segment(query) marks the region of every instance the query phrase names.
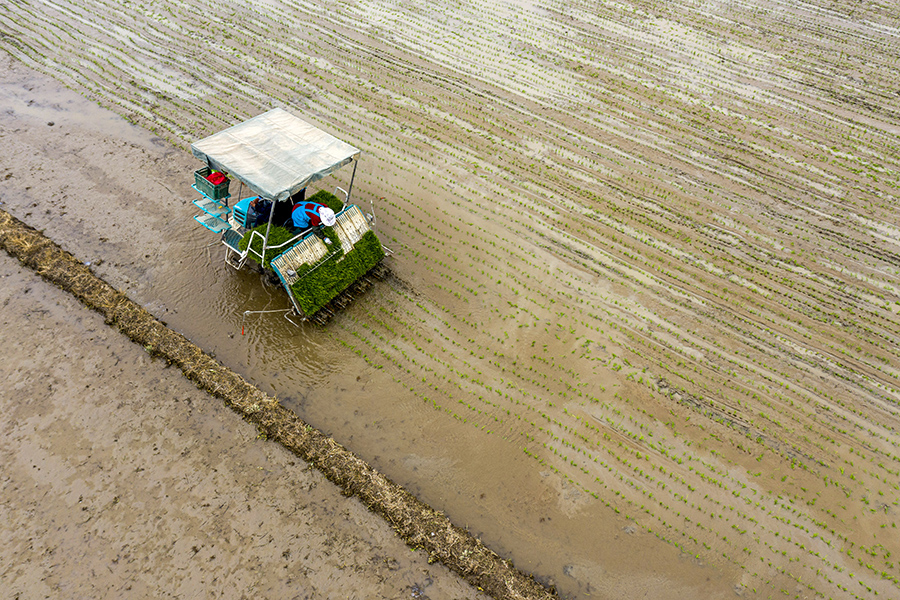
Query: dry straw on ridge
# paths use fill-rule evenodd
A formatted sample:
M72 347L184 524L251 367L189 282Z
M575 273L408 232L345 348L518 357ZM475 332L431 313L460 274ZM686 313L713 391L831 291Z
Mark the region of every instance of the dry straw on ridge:
M546 588L489 549L466 531L453 525L446 516L428 506L333 440L305 423L292 412L213 359L179 333L171 330L145 310L95 275L88 267L40 233L0 209L0 246L26 266L104 316L106 321L149 352L175 365L200 388L219 398L249 421L257 425L260 431L318 469L348 496L356 496L373 511L381 515L410 546L427 551L430 562L440 562L495 599L556 599L555 590Z

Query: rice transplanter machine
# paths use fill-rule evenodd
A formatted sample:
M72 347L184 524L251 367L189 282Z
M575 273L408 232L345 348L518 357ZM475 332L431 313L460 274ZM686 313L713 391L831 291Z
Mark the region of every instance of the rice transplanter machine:
M356 282L372 273L381 275L381 264L386 252L374 232L374 209L367 215L350 200L360 154L359 150L284 110L277 107L191 144L192 153L206 165L194 173L194 187L202 196L193 202L203 212L193 218L209 230L222 236L226 264L240 270L251 261L277 278L288 294L295 314L304 319L325 320L332 312L342 293ZM326 205L334 211L334 224L294 230L290 212L297 200ZM337 186L332 194L323 189L309 198L305 197L307 187L352 163L353 170L347 190ZM239 200L230 207L230 177L240 181ZM268 206L268 215L261 219L254 207Z

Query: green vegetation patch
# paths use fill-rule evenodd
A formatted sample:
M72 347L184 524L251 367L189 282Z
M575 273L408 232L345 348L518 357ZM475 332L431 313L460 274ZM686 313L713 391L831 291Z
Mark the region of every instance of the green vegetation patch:
M306 200L308 202L315 202L331 208L336 214L342 210L344 206L343 202L335 195L325 190L321 190Z
M262 237L257 236L253 238L252 250L248 255L248 257L259 263L259 256L262 252L263 240L265 236L267 224L263 224L247 231L239 242L239 249L243 252L247 247L253 231L259 231ZM269 233L269 237L268 246L277 246L286 242L296 235L292 233L287 229L283 227L273 225ZM267 248L262 265L265 268L270 268L270 261L285 251L286 248L276 248L278 249Z
M313 265L304 265L298 272L299 279L291 286L291 291L300 307L307 316L311 316L341 292L366 273L383 259L385 255L380 242L375 234L370 231L364 234L349 253L344 254L336 235L329 227L323 231L331 240L334 251Z

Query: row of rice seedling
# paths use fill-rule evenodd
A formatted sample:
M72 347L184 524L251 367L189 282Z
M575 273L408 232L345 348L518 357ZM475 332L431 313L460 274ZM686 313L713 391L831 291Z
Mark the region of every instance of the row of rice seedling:
M380 225L402 250L395 267L420 293L387 292L390 314L373 308L338 322L335 338L372 368L390 372L397 391L470 428L472 436L498 435L608 509L697 559L733 565L748 573L745 585L763 590L806 581L816 595L887 593L900 573L890 558L892 517L876 506L893 506L898 457L896 432L897 274L876 233L895 217L893 176L898 170L889 135L843 118L848 106L813 97L804 86L809 65L838 64L843 54L862 62L870 86L848 83L870 105L890 63L849 26L822 28L812 7L782 18L740 3L733 15L646 3L633 6L545 3L549 11L482 3L403 12L388 4L337 5L327 16L310 3L275 3L267 14L237 6L238 15L195 16L202 3L124 8L98 3L61 3L71 34L53 26L54 13L14 4L16 26L31 47L13 50L177 141L211 131L273 103L313 108L326 123L355 135L370 152L373 181L360 183L361 191L379 199ZM800 17L818 40L804 52L786 52ZM781 39L751 36L753 27L777 29ZM885 546L865 560L847 548Z

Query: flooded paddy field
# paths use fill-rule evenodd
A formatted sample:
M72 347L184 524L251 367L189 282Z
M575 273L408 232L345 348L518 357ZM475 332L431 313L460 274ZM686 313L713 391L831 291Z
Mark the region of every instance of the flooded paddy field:
M783 3L339 2L328 7L306 2L188 2L9 2L0 9L0 45L7 53L0 190L3 207L95 266L98 273L197 343L507 557L569 597L893 597L900 593L898 374L900 231L898 224L900 10L886 3L802 5ZM393 274L325 326L293 326L276 314L243 316L243 311L288 308L284 293L223 265L216 239L192 221L192 141L274 106L286 107L365 151L354 188L357 201L374 210ZM92 106L15 66L12 59L53 77L100 106ZM40 127L48 142L30 142L16 132ZM128 127L108 110L152 133Z
M0 577L6 598L202 598L295 597L487 599L440 564L430 564L424 552L412 553L386 522L368 511L356 498L343 497L339 489L285 448L259 438L257 428L195 386L163 360L157 360L72 297L4 253L0 254L0 321L4 329L0 368L5 387L0 395L0 458L4 467L0 480Z

